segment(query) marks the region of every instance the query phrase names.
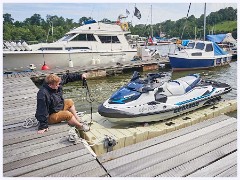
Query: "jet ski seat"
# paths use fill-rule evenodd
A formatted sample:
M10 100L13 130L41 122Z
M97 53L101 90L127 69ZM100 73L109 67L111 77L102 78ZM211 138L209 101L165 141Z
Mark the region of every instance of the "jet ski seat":
M167 90L173 95L180 95L185 93L185 89L181 83L177 81L169 81L166 86Z
M199 74L190 74L190 75L177 79L178 81L183 83L185 88L185 92L188 92L189 91L194 87L201 82L201 79Z
M178 79L176 80L172 80L167 83L166 87L171 94L174 95L180 95L185 93L189 91L198 84L201 80L199 75L197 74L192 74L194 75L189 75Z

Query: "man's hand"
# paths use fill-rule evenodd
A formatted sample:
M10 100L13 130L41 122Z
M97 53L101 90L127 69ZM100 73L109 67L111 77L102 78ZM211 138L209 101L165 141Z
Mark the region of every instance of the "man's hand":
M82 79L86 79L87 77L87 73L83 73L82 75Z
M43 134L43 133L48 131L50 129L47 128L45 129L39 130L38 129L37 134Z

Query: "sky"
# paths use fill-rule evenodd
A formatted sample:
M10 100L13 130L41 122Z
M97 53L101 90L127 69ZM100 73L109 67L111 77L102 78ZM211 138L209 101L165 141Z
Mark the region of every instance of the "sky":
M98 1L88 0L89 1L83 0L51 0L51 2L43 0L32 0L30 4L29 1L23 0L3 0L3 14L7 13L11 14L11 17L16 21L23 21L27 18L29 18L34 14L40 14L43 19L46 19L46 15L57 15L58 17L62 16L64 18L73 19L74 22L78 22L79 19L84 16L91 17L97 21L99 21L106 18L114 22L120 14L126 15L126 8L130 13L126 20L132 22L133 25L140 24L154 24L163 22L167 20L175 21L182 18L187 16L188 8L190 2L192 3L190 9L189 16L193 15L198 19L204 11L204 2L207 2L207 9L206 11L207 15L218 10L223 8L230 7L237 8L237 1L228 0L228 3L224 3L223 1L219 0L220 3L213 3L217 1L206 0L204 1L198 0L194 0L188 2L188 0L171 0L172 3L169 3L169 1L163 0L154 1L154 0L145 1L141 0L130 1L124 0L106 1L102 0ZM136 19L138 18L133 15L135 4L141 13L141 19ZM152 12L151 9L151 4L152 6ZM151 11L152 13L152 19L151 16Z

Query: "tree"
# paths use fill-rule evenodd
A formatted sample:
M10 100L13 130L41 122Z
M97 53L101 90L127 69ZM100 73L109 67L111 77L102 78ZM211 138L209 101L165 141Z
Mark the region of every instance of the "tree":
M18 21L14 22L14 19L10 16L12 15L7 13L3 15L3 40L17 40L34 41L45 42L48 36L48 42L55 41L63 36L67 32L74 28L79 26L79 22L82 25L84 22L93 19L90 17L81 17L78 22L73 22L73 19L65 19L61 17L49 15L46 16L46 20L42 19L39 14L35 14L29 18L27 18L23 21ZM231 7L214 12L210 13L207 17L207 27L206 31L214 29L215 33L225 33L232 32L234 38L238 37L237 36L237 9L234 9ZM153 35L158 37L161 26L161 31L168 37L180 37L183 31L184 25L186 21L185 17L175 21L168 20L164 22L155 24L152 25L153 29ZM199 18L195 18L192 14L187 20L186 27L183 34L183 38L193 38L195 34L195 28L196 26L197 37L203 36L203 15ZM151 33L151 26L144 24L139 24L134 26L128 21L131 33L136 35L148 37ZM115 22L105 18L103 18L102 22ZM53 30L54 33L52 35L52 26L54 27Z
M89 17L88 18L84 16L85 17L81 17L79 20L79 24L82 25L84 24L84 22L92 19L93 18Z
M24 23L32 25L36 25L40 26L42 23L42 21L44 21L41 17L41 15L37 14L35 14L29 18L27 18L24 22Z
M109 19L105 18L100 21L100 22L107 23L111 23L111 21Z
M10 16L12 15L7 13L5 14L3 14L3 24L10 23L8 24L13 24L14 19Z

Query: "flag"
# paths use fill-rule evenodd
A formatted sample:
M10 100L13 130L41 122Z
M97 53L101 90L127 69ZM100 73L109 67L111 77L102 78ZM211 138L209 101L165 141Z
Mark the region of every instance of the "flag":
M126 14L129 15L130 13L126 8Z
M139 19L141 19L141 14L139 10L135 7L135 9L134 16L135 16Z

